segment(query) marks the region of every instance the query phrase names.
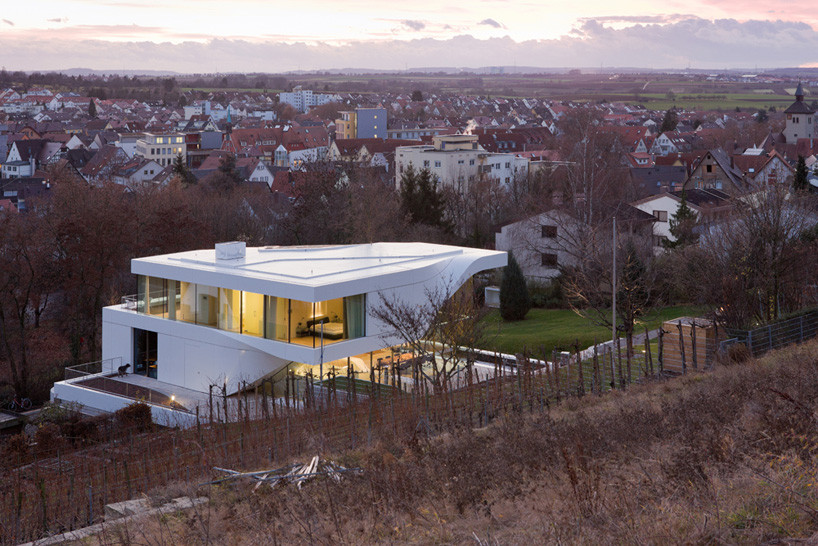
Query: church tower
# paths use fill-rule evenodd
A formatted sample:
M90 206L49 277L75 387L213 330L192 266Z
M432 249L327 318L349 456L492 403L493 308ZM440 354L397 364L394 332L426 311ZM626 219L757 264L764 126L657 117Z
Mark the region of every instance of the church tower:
M796 143L798 139L804 138L815 139L815 110L804 102L804 91L800 81L795 93L796 101L785 110L786 120L786 125L783 133L787 143Z

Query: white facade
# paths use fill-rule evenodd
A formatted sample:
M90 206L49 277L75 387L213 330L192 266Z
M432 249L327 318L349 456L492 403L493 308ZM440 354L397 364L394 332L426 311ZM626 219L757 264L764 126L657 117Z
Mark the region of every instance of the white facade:
M304 113L308 111L311 107L323 105L338 99L335 95L315 93L311 90L302 89L299 85L291 92L286 92L280 93L279 98L280 102L288 104L300 112Z
M163 167L170 165L173 163L177 155L181 155L182 159L186 160L186 146L185 139L183 134L156 134L146 133L143 137L137 140L135 146L134 155L146 158L156 162Z
M404 303L424 302L430 290L454 291L479 271L506 266L507 255L503 252L421 243L382 243L340 246L244 248L244 243L226 243L214 249L191 251L132 260L132 273L139 275L140 294L127 305L116 305L103 308L103 359L110 362L134 363L130 372L137 372L144 345L139 339L150 339L152 353L141 373L164 384L206 393L211 385L226 385L228 392L236 392L243 381L252 384L294 365L318 366L404 342L370 314L383 298L399 299ZM56 383L52 396L85 404L80 388L67 389Z
M527 160L510 153L491 153L486 151L478 144L476 135L447 135L433 137L433 145L404 146L396 148L395 156L396 168L396 185L400 185L401 175L411 166L416 171L426 169L440 180L442 184L454 187L463 192L467 191L468 185L482 178L495 179L505 184L511 183L516 175L527 173Z
M499 250L513 253L524 274L528 278L541 281L549 281L559 276L561 267L573 265L577 259L572 251L575 242L576 234L575 221L568 215L557 210L552 210L503 226L495 236L495 247Z
M662 193L660 194L643 199L631 204L636 208L654 216L656 220L653 224L654 247L655 253L659 253L662 249L662 240L675 241L675 237L670 232L669 220L675 216L681 203L681 198L669 193ZM698 217L698 211L693 207L690 208Z

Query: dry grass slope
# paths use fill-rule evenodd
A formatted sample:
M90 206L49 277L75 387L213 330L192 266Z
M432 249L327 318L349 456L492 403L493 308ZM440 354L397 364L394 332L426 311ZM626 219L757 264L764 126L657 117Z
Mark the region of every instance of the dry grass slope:
M347 466L362 466L366 472L337 484L328 480L312 482L303 489L262 487L253 493L249 485L199 489L213 501L194 513L153 520L136 528L121 528L100 539L102 543L199 544L477 543L482 544L581 543L757 543L790 537L810 537L818 528L817 466L818 342L772 353L765 358L708 373L632 387L628 392L571 399L543 414L507 414L483 429L461 428L433 438L388 438L369 448L341 453L325 453ZM166 497L192 493L187 484L154 493Z

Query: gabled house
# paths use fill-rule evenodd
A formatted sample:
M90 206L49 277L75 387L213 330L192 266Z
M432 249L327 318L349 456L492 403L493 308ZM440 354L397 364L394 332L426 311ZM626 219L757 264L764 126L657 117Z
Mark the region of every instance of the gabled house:
M683 133L675 131L669 131L659 135L654 141L650 149L650 153L656 155L665 156L682 152L687 152L692 150L698 138L694 133Z
M98 183L113 181L114 172L121 166L128 162L130 159L122 148L110 145L106 145L95 153L95 154L80 171L82 175L87 182Z
M247 165L242 165L240 160L237 165L237 166L245 168L247 181L252 182L264 182L268 187L272 186L274 179L274 174L265 162L256 158L248 159Z
M526 277L532 280L549 282L560 275L563 270L575 266L583 260L588 252L589 238L582 235L600 229L593 230L583 225L568 211L557 208L502 226L501 230L495 234L495 249L512 252ZM617 225L620 234L645 238L652 238L652 227L655 216L621 202L610 214L617 217ZM595 239L610 241L610 225L607 221L601 226L601 231L608 229L608 236Z
M692 189L683 191L663 192L631 203L632 206L655 217L653 225L653 244L657 254L664 250L664 241L676 241L670 230L670 220L675 216L684 197L689 207L697 215L699 223L722 221L733 209L733 203L729 195L721 191L712 189Z
M154 179L163 169L156 161L139 157L135 157L122 165L113 171L113 182L124 186L131 187L148 183L153 183Z
M755 154L746 152L742 154L733 156L734 165L743 172L747 181L755 187L777 184L789 184L794 176L795 170L775 149L768 153Z
M24 212L27 207L26 202L33 198L45 195L50 191L51 187L50 183L45 179L41 177L19 177L21 178L6 179L0 180L0 198L9 200L16 208L19 212Z
M684 184L683 189L713 189L722 191L733 197L747 192L748 184L742 171L735 164L734 159L720 148L707 151L693 167L690 175Z

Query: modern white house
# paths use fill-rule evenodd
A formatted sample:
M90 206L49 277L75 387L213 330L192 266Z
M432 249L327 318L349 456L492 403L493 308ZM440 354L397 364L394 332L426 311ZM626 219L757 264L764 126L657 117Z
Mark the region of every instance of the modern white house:
M123 304L103 308L103 369L98 375L109 378L120 365L131 364L126 373L140 376L141 386L171 395L180 392L207 393L211 385L225 386L228 394L265 379L283 379L289 371L323 377L331 367L343 374L347 368L366 374L388 346L404 343L370 312L385 298L408 304L425 302L430 291L443 290L454 292L478 272L505 266L508 258L505 252L422 243L382 243L335 246L246 248L243 242L217 244L215 248L133 259L131 271L138 277L138 295L123 298ZM75 402L104 411L113 411L134 401L94 387L91 381L82 377L55 383L51 395L53 400Z

